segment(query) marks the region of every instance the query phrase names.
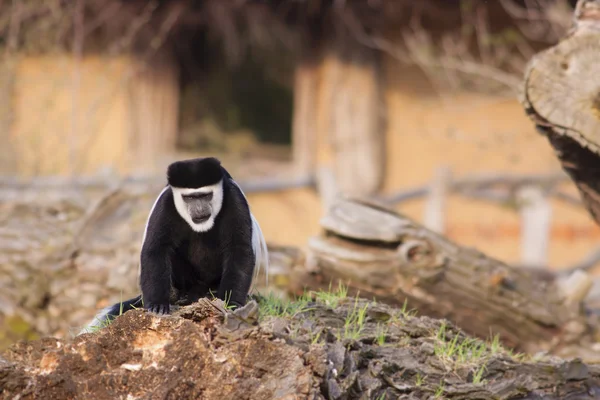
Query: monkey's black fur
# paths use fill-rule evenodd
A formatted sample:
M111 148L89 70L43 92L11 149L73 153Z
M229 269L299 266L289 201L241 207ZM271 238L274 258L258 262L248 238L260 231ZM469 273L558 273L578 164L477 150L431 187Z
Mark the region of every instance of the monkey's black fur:
M140 295L131 299L123 301L124 302L117 303L109 307L105 312L106 317L110 320L112 320L123 313L130 310L143 307L142 302L142 296Z
M226 178L223 181L223 204L212 229L206 232L194 232L180 216L174 206L172 189L168 188L160 197L148 222L148 231L142 248L141 261L142 269L140 283L145 308L158 313L169 312L169 304L189 304L212 293L217 297L233 305L240 306L245 304L250 287L254 268L255 258L252 246L252 225L248 204L238 188Z
M141 263L140 284L142 295L105 309L103 315L113 319L122 312L141 306L142 299L144 309L160 314L169 314L172 305L187 305L211 294L234 306L240 307L246 304L253 277L256 256L252 241L253 226L249 206L243 193L217 159L208 158L175 162L168 167L168 184L159 196L149 217L140 258ZM221 210L216 216L213 227L205 232L195 232L179 214L174 203L174 193L170 187L197 188L215 184L222 179L223 194Z
M213 157L208 157L200 160L196 159L178 161L169 165L167 173L168 184L173 187L184 188L198 188L211 185L216 183L226 175L230 177L221 165L220 161Z

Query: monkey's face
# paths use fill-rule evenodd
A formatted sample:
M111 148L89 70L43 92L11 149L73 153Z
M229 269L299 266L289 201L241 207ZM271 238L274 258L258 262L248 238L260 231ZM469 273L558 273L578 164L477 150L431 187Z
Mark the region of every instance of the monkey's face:
M223 200L223 192L222 181L216 184L199 188L180 188L172 187L175 206L179 214L195 232L205 232L209 230L213 227L215 219L221 209Z
M207 221L212 214L212 206L213 192L208 192L204 193L195 193L182 195L182 198L185 203L187 210L191 220L196 224L200 224Z

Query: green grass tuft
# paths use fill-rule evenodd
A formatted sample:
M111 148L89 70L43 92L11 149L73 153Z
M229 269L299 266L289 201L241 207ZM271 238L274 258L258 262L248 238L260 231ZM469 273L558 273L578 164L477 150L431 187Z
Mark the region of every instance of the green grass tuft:
M522 361L527 357L521 354L513 354L511 350L506 349L502 346L499 335L495 335L490 339L484 341L477 338L464 337L460 340L457 332L451 340L447 340L447 326L444 320L435 336L434 353L439 359L454 370L461 368L470 368L473 373L473 384L485 383L484 376L487 369L487 364L492 357L500 354L504 354L516 361Z
M357 294L354 305L351 312L347 316L344 323L343 331L338 333L338 339L350 339L357 340L360 336L364 327L364 323L366 318L366 312L368 308L369 304L367 303L362 307L358 307L358 301L359 299Z
M261 318L270 316L279 317L293 317L299 313L311 310L309 305L312 300L309 293L305 292L302 296L292 300L281 298L271 292L266 295L263 295L259 305L259 314Z
M419 373L418 372L415 378L415 386L417 387L421 387L425 381L425 377L424 377Z
M378 324L377 326L376 335L376 343L382 347L385 343L388 330L387 326L386 326L382 324Z
M347 298L348 290L347 286L345 286L340 282L338 282L338 288L334 291L331 290L331 282L330 282L328 291L322 291L314 292L316 301L324 304L330 307L334 308L338 306L341 300Z

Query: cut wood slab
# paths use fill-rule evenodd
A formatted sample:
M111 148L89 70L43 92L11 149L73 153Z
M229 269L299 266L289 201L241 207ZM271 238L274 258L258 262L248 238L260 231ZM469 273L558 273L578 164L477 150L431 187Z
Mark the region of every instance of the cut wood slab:
M596 0L579 0L574 15L574 24L571 30L558 44L534 56L526 67L524 84L520 96L520 100L526 112L534 122L538 130L547 137L563 167L576 185L586 207L596 222L600 224L600 2Z

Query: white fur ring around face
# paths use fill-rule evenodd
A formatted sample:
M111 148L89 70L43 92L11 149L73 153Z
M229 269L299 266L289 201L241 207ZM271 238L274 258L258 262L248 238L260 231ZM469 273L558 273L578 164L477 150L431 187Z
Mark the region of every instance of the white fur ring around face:
M175 206L180 215L189 225L195 232L207 232L214 226L214 222L222 207L223 199L223 182L222 180L215 184L199 188L183 188L171 187L173 195ZM183 197L185 195L204 193L210 193L214 193L211 200L211 215L206 221L199 223L193 222Z

